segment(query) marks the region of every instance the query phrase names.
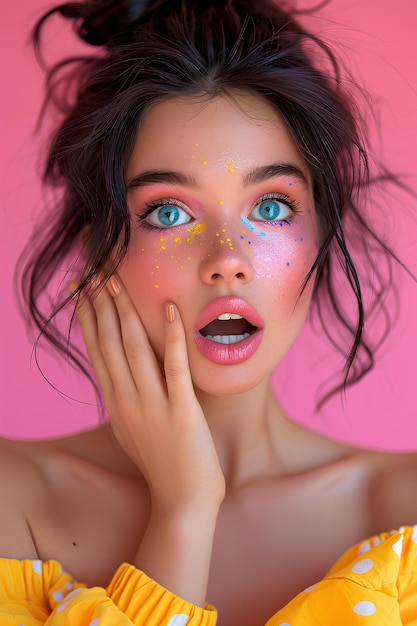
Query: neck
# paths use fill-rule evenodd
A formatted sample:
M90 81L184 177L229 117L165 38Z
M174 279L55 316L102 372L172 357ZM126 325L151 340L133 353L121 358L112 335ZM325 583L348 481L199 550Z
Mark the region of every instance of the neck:
M228 396L209 396L196 389L196 394L201 404L212 434L226 480L229 488L237 487L259 476L266 477L276 472L280 465L279 446L280 433L283 425L287 423L287 419L278 404L271 390L269 379L249 391L241 394Z

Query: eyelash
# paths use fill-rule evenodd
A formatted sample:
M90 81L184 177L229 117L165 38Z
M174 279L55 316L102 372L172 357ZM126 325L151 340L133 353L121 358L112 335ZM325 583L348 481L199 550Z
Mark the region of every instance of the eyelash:
M156 226L146 221L146 219L152 212L165 206L175 206L187 212L183 204L178 200L171 198L166 198L154 201L145 204L144 209L136 215L141 224L141 226L148 230L152 230L165 231L171 228L160 226ZM300 208L299 203L288 196L287 194L271 192L260 197L252 206L250 213L258 205L264 201L269 200L274 200L286 204L290 209L293 215L291 217L280 220L269 221L256 220L263 223L272 225L278 223L282 223L291 224L295 216L300 213Z
M153 225L146 221L146 219L152 212L165 206L173 206L177 207L181 209L187 213L186 209L182 203L172 198L164 198L149 203L145 203L144 209L139 213L136 214L136 216L141 223L142 227L148 230L152 230L165 231L170 229L168 227L158 226Z
M285 219L269 221L265 220L266 221L258 220L262 223L274 225L274 224L285 223L290 225L294 219L301 211L299 203L295 200L291 198L286 194L282 193L271 192L260 197L252 206L251 211L258 205L263 202L267 200L275 200L288 206L292 213L291 217L285 218Z

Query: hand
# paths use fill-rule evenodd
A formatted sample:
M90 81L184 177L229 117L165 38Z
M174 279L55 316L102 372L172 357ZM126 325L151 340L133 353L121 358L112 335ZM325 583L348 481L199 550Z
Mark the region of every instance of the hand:
M194 392L188 362L184 330L177 307L170 303L166 305L164 375L152 349L142 323L119 277L113 275L105 286L96 284L94 293L82 297L77 307L77 316L84 338L88 354L101 388L113 431L119 443L146 478L152 498L152 506L161 512L186 511L219 507L225 492L224 479L210 432L202 410Z

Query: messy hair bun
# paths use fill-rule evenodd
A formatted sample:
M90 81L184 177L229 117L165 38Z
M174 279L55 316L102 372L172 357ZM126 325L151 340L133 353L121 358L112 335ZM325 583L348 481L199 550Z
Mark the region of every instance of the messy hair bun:
M110 46L119 41L123 35L139 18L157 5L161 4L161 0L90 0L86 2L71 2L60 5L45 14L36 26L35 36L38 36L43 23L53 14L58 14L67 19L74 20L74 29L79 37L88 44L96 46Z

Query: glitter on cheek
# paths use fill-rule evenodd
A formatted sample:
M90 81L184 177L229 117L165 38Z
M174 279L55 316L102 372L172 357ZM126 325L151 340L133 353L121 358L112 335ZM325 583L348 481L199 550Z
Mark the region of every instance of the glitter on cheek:
M193 243L197 237L199 237L203 238L205 235L206 229L206 225L204 221L196 223L193 227L192 227L187 230L188 234L186 241L189 244Z
M232 161L230 161L228 166L228 170L227 170L229 174L231 174L235 173L236 169L235 163Z
M203 157L200 157L200 161L203 166L207 166L208 165L208 161L207 158Z

